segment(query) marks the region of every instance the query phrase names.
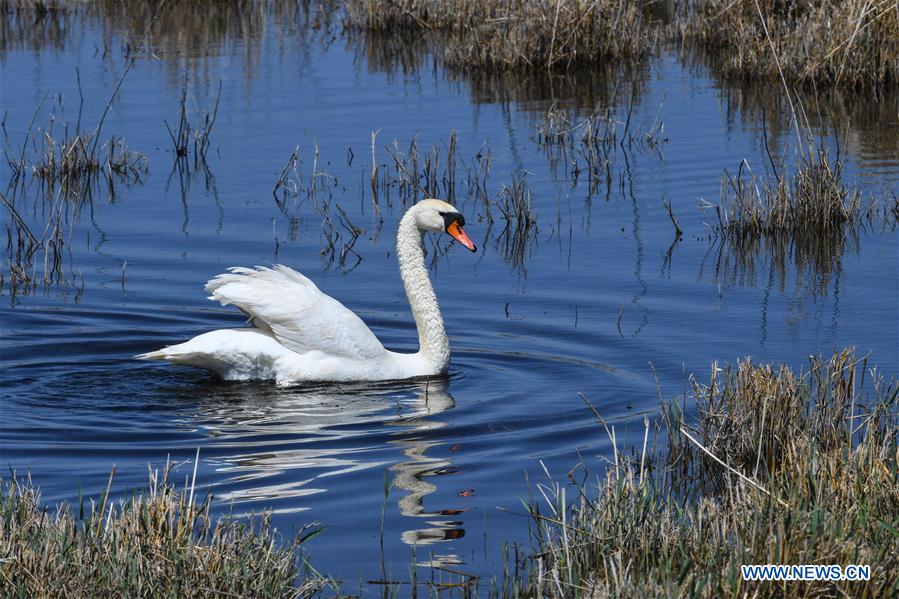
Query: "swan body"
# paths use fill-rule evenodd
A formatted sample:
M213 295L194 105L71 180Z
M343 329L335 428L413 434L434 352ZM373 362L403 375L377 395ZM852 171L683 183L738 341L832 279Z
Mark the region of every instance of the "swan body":
M141 359L161 360L210 370L227 380L274 380L281 385L311 381L370 381L404 379L444 374L449 367L450 349L438 303L425 266L422 243L424 231L446 232L473 252L476 248L462 228L465 219L451 204L428 198L408 210L400 222L397 234L397 255L401 276L417 327L420 345L419 352L410 354L388 351L359 317L335 299L324 293L307 277L285 266L247 268L237 267L210 280L205 287L214 301L237 307L249 317L252 328L223 329L201 334L183 343L136 356Z

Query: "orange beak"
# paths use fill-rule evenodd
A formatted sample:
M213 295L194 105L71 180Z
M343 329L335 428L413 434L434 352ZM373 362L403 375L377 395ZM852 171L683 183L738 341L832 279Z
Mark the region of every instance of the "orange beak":
M476 247L457 221L453 221L447 229L447 233L457 241L472 252L476 252Z

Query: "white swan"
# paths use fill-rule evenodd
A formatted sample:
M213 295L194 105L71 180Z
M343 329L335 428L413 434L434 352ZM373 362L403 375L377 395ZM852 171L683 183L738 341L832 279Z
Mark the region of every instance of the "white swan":
M437 300L426 269L422 244L424 231L446 232L474 253L476 248L463 229L464 217L451 204L435 199L426 199L411 207L401 219L397 234L397 255L401 276L418 330L420 346L418 353L406 354L387 350L360 318L338 301L322 292L305 276L285 266L246 268L233 268L209 281L204 288L211 293L210 299L237 306L249 317L253 327L217 330L202 334L183 343L136 356L141 359L154 359L211 370L226 380L274 380L281 385L307 381L367 381L403 379L443 374L449 368L450 348Z

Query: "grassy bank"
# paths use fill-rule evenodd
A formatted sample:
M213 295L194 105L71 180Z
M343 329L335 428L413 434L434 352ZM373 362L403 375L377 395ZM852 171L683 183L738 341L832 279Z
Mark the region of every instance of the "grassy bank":
M691 378L698 417L689 419L677 402L664 406L661 431L669 443L660 451L616 448L614 464L594 489L557 484L541 487L551 506L532 505L534 552L527 576L503 589L503 596L585 597L606 596L643 597L888 597L899 592L899 479L897 475L899 409L897 384L884 382L849 350L825 360L812 359L808 371L795 375L790 369L742 361L735 368L713 369L711 380L704 385ZM864 582L743 582L741 564L870 564L871 580ZM647 423L647 439L654 437Z
M492 0L345 0L345 24L352 29L434 41L436 54L450 67L474 70L562 70L597 63L641 60L653 54L660 40L670 39L689 52L700 49L716 71L731 79L767 79L813 86L881 87L899 82L899 9L894 2L871 0L802 0L794 2L775 0L727 0L656 2L639 2L624 0L569 0L536 2Z
M104 497L96 504L73 506L62 504L53 511L41 507L40 494L27 480L13 478L0 484L0 588L4 597L204 597L227 596L260 597L291 597L311 593L323 586L323 580L306 574L296 550L307 530L291 542L280 539L265 517L249 522L210 517L210 503L197 497L190 485L180 489L168 481L165 474L152 476L148 492L116 504Z
M408 33L435 38L439 42L443 60L449 67L494 70L541 70L565 68L608 60L643 59L650 53L657 38L657 31L650 26L650 19L640 3L627 0L567 0L559 2L534 2L522 0L461 0L453 3L434 0L346 0L346 24L353 29L389 34Z
M681 4L676 36L684 43L694 43L708 52L713 67L728 78L782 80L814 86L845 85L861 87L878 87L899 82L899 7L895 2L864 0L802 0L787 2L779 0L709 0L710 1Z

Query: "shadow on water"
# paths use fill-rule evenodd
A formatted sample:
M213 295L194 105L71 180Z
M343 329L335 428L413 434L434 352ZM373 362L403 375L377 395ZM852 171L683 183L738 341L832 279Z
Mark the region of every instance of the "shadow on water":
M162 2L121 3L114 0L100 0L91 2L8 0L3 2L0 23L0 60L5 60L6 52L18 50L65 52L78 45L88 33L100 32L100 41L92 46L95 53L107 63L120 54L128 58L134 52L142 52L145 59L162 59L172 84L183 79L183 69L188 68L196 80L211 82L215 77L216 57L229 56L235 65L240 65L245 79L257 78L263 43L276 43L279 52L306 52L311 42L328 44L333 37L332 27L333 4L298 0L240 0L233 2L198 3L192 0L165 0L164 10L157 12ZM152 22L147 39L147 26Z
M388 35L375 32L361 32L351 29L343 32L348 49L354 53L356 65L370 72L388 75L388 81L402 83L409 77L420 86L420 78L429 72L440 77L443 85L467 90L474 105L496 105L513 106L521 113L540 118L550 109L565 110L582 117L595 112L599 108L617 108L631 100L630 92L637 98L646 91L651 71L648 62L628 61L623 64L612 61L601 62L588 68L576 68L559 72L507 72L491 70L448 68L439 59L440 44L413 32L399 31Z
M816 90L792 89L803 125L822 138L830 136L836 140L845 154L873 167L873 172L862 173L862 177L870 177L877 172L879 164L899 154L899 108L899 88L890 87L875 93L840 89ZM759 132L760 125L765 128L763 137L769 138L774 161L778 167L789 158L784 153L788 140L796 135L795 126L785 95L771 86L744 82L740 83L716 79L715 84L718 88L729 127L734 127L739 122L752 131Z

